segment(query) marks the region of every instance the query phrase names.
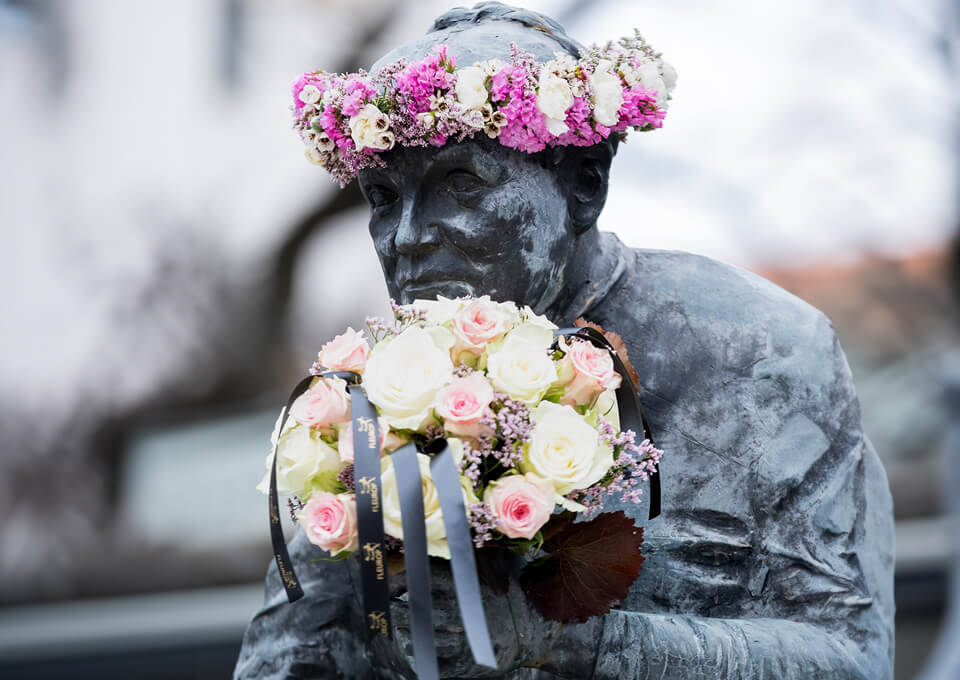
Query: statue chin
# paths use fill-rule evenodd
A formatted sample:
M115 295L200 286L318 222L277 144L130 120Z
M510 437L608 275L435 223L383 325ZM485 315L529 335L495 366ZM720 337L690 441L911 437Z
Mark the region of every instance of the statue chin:
M443 280L441 281L427 281L413 282L403 287L400 294L400 304L408 304L417 299L434 299L439 295L449 298L476 296L475 287L463 281Z

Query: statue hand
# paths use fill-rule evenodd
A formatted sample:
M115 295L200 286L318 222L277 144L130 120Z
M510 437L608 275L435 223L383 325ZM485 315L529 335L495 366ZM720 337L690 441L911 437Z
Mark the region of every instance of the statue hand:
M603 621L598 618L584 624L564 625L543 619L529 604L519 585L520 558L508 551L485 551L480 552L480 572L488 576L480 582L486 617L498 663L498 670L489 669L475 663L461 622L452 575L447 560L431 559L432 596L437 650L440 674L444 678L500 677L505 672L524 667L541 667L563 677L587 678L592 674ZM404 595L394 599L391 609L395 645L413 667L412 639L410 635L409 612ZM402 574L392 578L393 592L405 592Z

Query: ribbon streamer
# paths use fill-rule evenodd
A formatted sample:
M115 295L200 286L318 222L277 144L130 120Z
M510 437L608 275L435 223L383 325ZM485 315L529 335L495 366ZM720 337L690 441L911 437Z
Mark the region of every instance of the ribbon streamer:
M431 473L439 499L451 556L451 565L459 608L468 641L475 661L479 664L493 668L497 666L483 607L475 559L473 542L466 516L458 469L450 449L444 444L443 450L430 461Z
M654 444L652 434L638 397L637 388L632 381L626 367L614 348L600 332L593 328L586 326L585 327L561 329L554 331L554 336L575 337L590 342L596 346L605 349L610 353L615 368L622 378L621 386L616 390L621 429L629 429L635 432L642 431L645 438ZM661 487L659 465L656 465L653 473L649 475L650 493L651 494L648 519L652 520L661 513Z
M417 677L423 680L435 680L439 677L432 619L432 601L430 573L423 502L423 487L419 467L417 450L414 444L406 444L391 455L399 495L403 536L406 582L409 600L410 623Z
M281 435L293 403L300 396L309 388L314 378L310 376L302 380L291 393L282 413L273 450L268 498L271 539L274 555L283 586L286 592L289 602L293 602L303 597L303 591L293 569L291 561L284 537L279 513L277 483L277 457Z
M368 642L377 636L390 639L389 589L383 526L380 445L377 414L374 407L365 396L357 375L351 373L358 381L348 387L351 397L351 409L354 451L354 472L357 509L358 543L360 549L362 592L365 613L365 627Z

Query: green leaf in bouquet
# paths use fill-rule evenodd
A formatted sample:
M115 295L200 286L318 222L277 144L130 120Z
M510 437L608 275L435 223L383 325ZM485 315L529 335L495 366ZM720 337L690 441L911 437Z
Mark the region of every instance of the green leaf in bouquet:
M348 551L342 551L331 557L319 557L310 559L313 562L337 562L346 560L354 554L354 552Z
M642 554L643 530L621 511L599 515L591 521L574 523L575 514L567 512L554 517L543 529L543 549L550 558L534 560L521 572L520 583L531 604L544 618L564 623L584 622L590 618L607 613L624 599L640 572L645 558Z

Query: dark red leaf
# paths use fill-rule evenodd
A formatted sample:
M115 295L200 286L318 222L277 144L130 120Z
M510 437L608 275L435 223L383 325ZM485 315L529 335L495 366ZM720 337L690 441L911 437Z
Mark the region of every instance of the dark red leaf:
M552 520L545 529L544 551L551 555L547 560L531 562L523 571L519 582L532 605L544 618L564 623L583 622L592 617L604 614L623 600L642 569L644 558L642 554L643 530L621 511L600 515L588 522L573 523L573 513L567 513Z

